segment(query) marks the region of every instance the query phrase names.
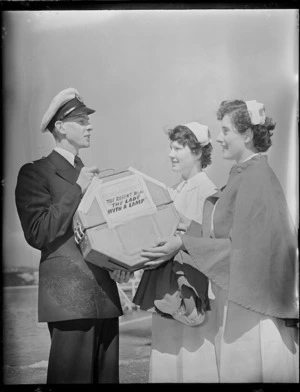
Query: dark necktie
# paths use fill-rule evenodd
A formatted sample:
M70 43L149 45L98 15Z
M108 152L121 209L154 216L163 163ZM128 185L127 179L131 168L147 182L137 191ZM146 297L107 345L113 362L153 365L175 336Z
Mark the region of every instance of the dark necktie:
M74 164L76 172L79 174L80 171L84 165L82 161L78 155L76 155L74 159Z

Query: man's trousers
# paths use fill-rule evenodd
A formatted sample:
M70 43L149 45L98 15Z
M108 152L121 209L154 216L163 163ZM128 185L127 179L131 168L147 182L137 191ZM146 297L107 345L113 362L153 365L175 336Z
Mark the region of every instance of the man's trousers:
M115 383L119 383L119 322L118 318L111 318L109 319L85 319L65 321L53 322L48 323L51 339L51 345L49 359L47 378L47 384L84 384Z

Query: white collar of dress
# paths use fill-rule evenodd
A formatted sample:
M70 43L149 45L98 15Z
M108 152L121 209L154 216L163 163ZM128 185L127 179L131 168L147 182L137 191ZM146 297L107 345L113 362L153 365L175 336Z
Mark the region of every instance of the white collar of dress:
M187 191L195 188L199 183L201 180L199 179L203 178L203 175L206 174L202 171L192 177L187 180L182 181L177 185L174 186L174 190L178 191L176 192L181 192L181 191L185 186Z

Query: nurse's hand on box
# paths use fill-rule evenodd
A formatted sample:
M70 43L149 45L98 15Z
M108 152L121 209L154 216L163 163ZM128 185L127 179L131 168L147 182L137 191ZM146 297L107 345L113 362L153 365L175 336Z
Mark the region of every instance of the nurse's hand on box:
M141 256L149 260L145 264L144 269L153 269L158 267L162 264L171 259L181 249L183 244L180 236L172 236L170 237L159 241L152 247L142 249Z
M123 270L116 270L112 271L109 271L110 277L116 282L120 284L125 283L126 283L130 280L129 279L134 277L134 272L127 271L127 272Z

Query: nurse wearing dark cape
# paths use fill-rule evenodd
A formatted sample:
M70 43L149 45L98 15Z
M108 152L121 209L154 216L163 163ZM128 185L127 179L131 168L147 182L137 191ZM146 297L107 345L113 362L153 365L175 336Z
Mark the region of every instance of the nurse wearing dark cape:
M231 169L226 187L218 194L205 201L202 228L193 221L184 235L176 235L162 241L155 248L144 249L141 256L149 258L148 266L154 268L164 264L181 250L186 254L183 262L198 270L211 280L215 300L210 302L210 313L214 320L214 327L211 338L215 349L215 361L213 365L208 357L207 368L216 367L218 378L216 382L262 383L292 383L299 382L299 332L297 234L292 220L281 185L268 163L265 153L271 145L271 138L275 125L271 118L265 116L264 105L254 101L243 101L237 100L222 102L216 114L221 123L221 132L217 139L221 146L223 157L237 161Z

